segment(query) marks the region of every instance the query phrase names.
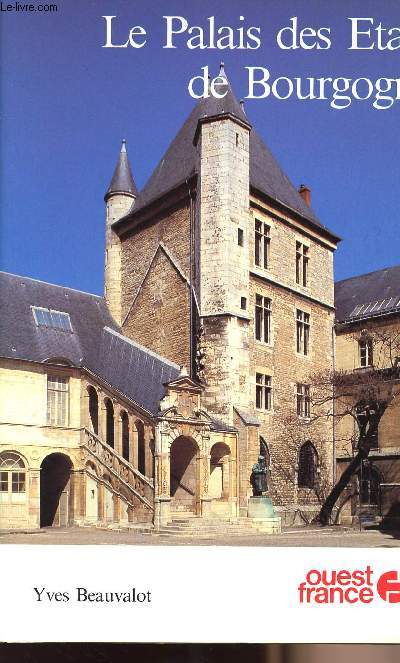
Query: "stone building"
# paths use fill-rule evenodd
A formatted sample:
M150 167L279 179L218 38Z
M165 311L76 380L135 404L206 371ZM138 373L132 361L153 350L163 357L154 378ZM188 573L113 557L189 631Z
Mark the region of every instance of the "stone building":
M400 265L338 282L335 287L336 322L336 365L339 370L358 372L368 385L370 372L383 371L400 365ZM341 511L341 522L348 522L358 518L360 512L372 520L388 522L400 518L400 446L399 433L400 411L400 384L396 377L387 380L393 399L380 421L377 437L368 458L344 495L345 503ZM340 423L337 431L336 453L339 476L349 463L354 453L352 438L357 438L357 424L346 416Z
M135 186L124 141L112 181L106 193L105 298L12 275L2 274L5 309L1 333L2 370L0 463L1 467L0 526L32 527L54 523L153 522L160 527L182 511L209 519L240 520L247 516L251 469L261 452L267 461L269 494L283 523L308 521L318 508L318 485L332 483L334 460L333 427L328 421L320 424L318 439L301 439L289 443L284 424L290 414L306 422L310 415L309 375L334 366L334 309L333 254L339 238L320 223L310 207L310 189L293 186L249 121L241 104L236 100L222 66L218 90L221 97L200 99L140 193Z

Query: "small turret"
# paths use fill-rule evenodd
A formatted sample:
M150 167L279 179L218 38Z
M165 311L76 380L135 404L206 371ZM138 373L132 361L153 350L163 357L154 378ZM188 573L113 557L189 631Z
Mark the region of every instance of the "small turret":
M104 197L106 205L106 236L105 259L105 299L111 313L117 323L121 325L121 245L119 237L114 231L112 227L115 222L127 214L134 205L138 192L133 178L126 148L126 139L122 143L118 161L109 187Z

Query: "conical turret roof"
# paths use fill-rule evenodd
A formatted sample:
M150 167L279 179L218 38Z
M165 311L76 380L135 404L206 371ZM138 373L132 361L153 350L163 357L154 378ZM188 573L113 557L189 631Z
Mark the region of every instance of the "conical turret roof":
M133 177L129 160L126 148L126 141L125 138L122 142L121 148L117 164L109 187L105 195L105 201L111 195L117 193L122 193L129 194L136 197L138 193Z
M210 96L199 100L136 199L135 206L129 214L115 223L119 227L136 216L143 209L183 183L196 173L197 161L197 153L194 141L199 122L215 116L229 115L250 128L250 186L287 209L293 211L309 222L313 226L324 230L332 237L338 239L336 235L323 226L286 175L262 139L251 126L242 106L235 97L222 65L220 75L225 81L216 89L220 92L225 91L226 95L221 99Z

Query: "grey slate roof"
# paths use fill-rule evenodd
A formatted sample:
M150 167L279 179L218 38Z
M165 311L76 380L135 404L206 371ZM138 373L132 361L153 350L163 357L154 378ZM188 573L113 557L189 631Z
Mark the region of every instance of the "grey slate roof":
M145 207L181 184L196 173L197 153L193 142L199 121L205 118L228 113L250 126L249 121L228 83L226 96L222 99L211 97L200 99L167 150L142 190L128 215L115 223L115 227L122 227L127 220L131 220ZM251 128L250 137L250 186L307 219L312 225L329 233L333 237L337 236L323 226L301 196L296 188L282 170L273 155L255 130Z
M126 141L123 140L117 164L109 187L105 195L106 200L111 193L128 193L137 196L138 192L134 181L128 156L126 149Z
M51 359L66 360L73 366L85 368L152 415L158 415L160 401L165 394L165 384L177 378L180 373L180 366L123 336L109 313L104 298L76 290L47 283L26 277L0 272L0 357L32 361L41 363ZM33 306L69 313L73 332L37 326L32 311ZM212 430L225 431L236 430L211 416Z
M400 312L400 265L365 274L340 281L335 284L335 296L336 318L337 322L352 321L374 317L389 313Z
M28 278L0 272L0 295L1 299L0 330L0 356L10 358L42 362L55 358L68 360L73 366L84 367L153 415L157 414L159 401L165 393L164 383L177 377L180 370L178 366L122 336L108 310L103 298L98 296ZM31 307L36 306L69 313L73 332L36 326Z

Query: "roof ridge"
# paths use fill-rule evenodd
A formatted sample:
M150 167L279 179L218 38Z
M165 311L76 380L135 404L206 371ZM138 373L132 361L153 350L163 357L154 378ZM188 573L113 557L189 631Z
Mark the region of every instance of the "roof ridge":
M53 287L61 288L65 290L69 290L75 292L86 295L90 297L93 297L104 300L104 296L91 293L67 286L52 283L31 277L4 271L0 269L0 275L2 274L7 276L11 276L16 278L23 279L40 283Z
M396 265L394 265L390 267L387 267L372 271L363 273L342 279L338 281L335 281L335 286L345 282L357 279L374 274L379 274L377 273L393 270L393 269L400 268L400 264Z
M158 359L169 366L180 370L180 366L179 365L164 357L144 346L138 343L118 332L107 326L103 328L107 332L117 337L131 345Z

